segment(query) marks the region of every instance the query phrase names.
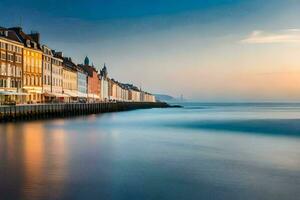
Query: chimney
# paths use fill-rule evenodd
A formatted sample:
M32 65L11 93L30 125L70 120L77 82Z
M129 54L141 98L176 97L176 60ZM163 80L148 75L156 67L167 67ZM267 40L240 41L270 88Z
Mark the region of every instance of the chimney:
M8 37L8 30L5 30L4 32L4 36L7 37Z
M28 34L36 43L40 44L40 34L37 32L33 32L32 30L31 34Z
M63 52L55 52L55 56L56 55L60 57L63 57Z

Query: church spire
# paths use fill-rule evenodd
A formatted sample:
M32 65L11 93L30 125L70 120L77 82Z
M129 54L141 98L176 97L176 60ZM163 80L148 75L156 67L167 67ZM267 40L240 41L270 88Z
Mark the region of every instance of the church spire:
M86 56L84 60L84 65L89 65L89 58Z

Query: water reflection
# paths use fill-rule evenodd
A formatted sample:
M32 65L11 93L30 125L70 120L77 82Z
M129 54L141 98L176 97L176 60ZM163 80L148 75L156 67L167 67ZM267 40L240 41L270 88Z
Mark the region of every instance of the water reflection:
M253 111L245 108L208 108L200 105L200 109L158 109L116 113L60 120L43 121L0 125L0 189L1 199L41 199L45 200L62 199L195 199L291 199L300 195L300 137L296 134L288 134L298 130L297 120L293 118L299 115L290 108L281 114L272 115L273 109L260 107ZM259 122L260 132L247 131L248 127L253 125L246 123L240 123L239 115L245 120L255 119ZM267 116L274 116L275 121L283 123L270 127L270 123L273 119L260 121ZM230 124L222 124L229 120Z
M45 129L43 123L37 123L33 122L31 123L9 124L5 126L1 126L1 159L1 166L3 166L0 184L5 193L1 191L1 194L7 195L7 199L18 199L19 196L22 199L41 199L46 196L52 199L56 199L63 194L62 193L64 181L67 174L66 168L67 158L67 150L65 138L66 135L63 129L53 131ZM21 186L18 188L14 188L12 193L8 193L7 191L11 190L10 185ZM54 122L59 124L59 121ZM45 188L49 188L46 191Z

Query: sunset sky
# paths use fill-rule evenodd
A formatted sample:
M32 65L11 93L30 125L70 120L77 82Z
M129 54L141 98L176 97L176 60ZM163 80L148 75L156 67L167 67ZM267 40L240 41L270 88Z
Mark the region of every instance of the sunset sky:
M110 76L124 82L131 82L150 92L169 94L175 96L182 94L189 99L205 101L300 101L300 1L296 0L189 0L182 1L168 0L93 0L87 1L67 0L63 1L55 0L42 1L38 0L19 1L1 0L0 5L1 12L0 26L8 27L22 25L27 32L33 30L41 33L43 43L56 50L63 51L66 56L71 56L77 63L82 63L85 56L89 56L91 61L97 66L102 67L103 63L107 63Z

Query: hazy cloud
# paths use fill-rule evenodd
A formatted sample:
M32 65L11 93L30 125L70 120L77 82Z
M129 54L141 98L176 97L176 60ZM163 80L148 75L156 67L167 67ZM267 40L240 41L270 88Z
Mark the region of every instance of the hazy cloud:
M258 30L253 31L248 37L240 41L241 43L254 44L273 43L300 43L300 29L283 29L285 30L281 30L274 32L269 32Z

